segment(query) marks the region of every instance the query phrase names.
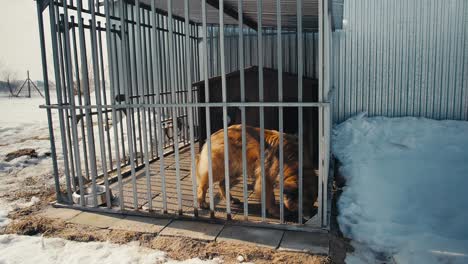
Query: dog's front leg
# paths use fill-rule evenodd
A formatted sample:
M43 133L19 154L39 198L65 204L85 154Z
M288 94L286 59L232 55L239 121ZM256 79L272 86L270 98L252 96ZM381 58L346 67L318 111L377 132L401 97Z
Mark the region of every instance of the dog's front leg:
M267 181L265 187L265 196L266 200L265 202L266 208L269 214L275 217L279 217L279 209L276 205L274 193L274 188L273 184ZM257 180L255 181L255 185L254 189L257 196L257 197L261 197L262 183L261 177L257 177Z
M225 201L227 200L226 195L227 195L225 185L225 180L223 180L219 182L219 186L221 198ZM231 195L230 198L231 204L235 204L236 205L241 204L240 200L236 198ZM232 179L230 182L230 185L232 185L233 181ZM229 194L230 196L230 193Z
M268 213L275 217L279 217L279 209L276 204L275 199L274 193L274 189L272 184L267 184L266 187L266 206Z

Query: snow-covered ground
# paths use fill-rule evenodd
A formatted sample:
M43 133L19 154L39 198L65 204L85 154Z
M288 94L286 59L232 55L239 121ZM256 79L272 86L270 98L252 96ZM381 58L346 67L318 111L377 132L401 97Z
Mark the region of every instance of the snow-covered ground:
M418 118L367 118L362 114L339 125L333 132L333 153L342 162L341 173L347 180L347 184L338 202L339 214L338 221L345 236L352 238L357 250L346 258L347 263L375 263L381 254L392 256L397 263L468 263L468 199L466 195L468 186L468 122L458 121L440 121Z
M50 151L50 146L46 114L45 110L39 109L39 105L44 104L44 99L40 97L24 98L10 98L5 94L0 94L0 104L1 108L0 123L0 226L4 225L9 221L5 218L8 212L18 207L28 206L37 201L36 199L16 199L15 193L28 188L41 188L41 186L49 186L53 184L52 169L52 165L51 158L46 156ZM14 159L10 161L5 160L7 153L18 150L24 148L32 148L36 150L38 157L32 158L25 156ZM61 163L60 156L59 163Z
M9 222L7 215L13 209L29 206L39 201L37 197L17 199L16 194L27 189L37 189L52 186L54 182L51 158L47 155L50 151L50 145L46 109L40 109L39 105L46 103L42 97L24 98L10 98L5 94L0 94L1 113L0 118L0 227L5 226ZM198 259L194 259L181 262L171 260L166 257L164 252L142 248L135 244L124 245L96 242L76 242L55 238L48 238L8 235L0 235L0 263L32 263L36 264L45 263L191 263L218 263L218 261L202 261ZM59 168L63 168L63 161L57 113L53 111L54 128L56 135L56 149ZM24 148L34 148L39 156L35 158L25 156L8 161L5 160L6 154ZM100 160L98 147L97 152L97 162Z
M94 264L112 264L116 263L131 264L180 263L192 264L205 263L221 263L217 260L203 261L199 259L192 259L184 261L175 261L168 258L164 252L140 247L136 243L132 243L125 245L119 245L101 242L78 242L70 241L58 238L50 238L10 235L0 235L0 263L11 264L52 264L56 263L79 264Z

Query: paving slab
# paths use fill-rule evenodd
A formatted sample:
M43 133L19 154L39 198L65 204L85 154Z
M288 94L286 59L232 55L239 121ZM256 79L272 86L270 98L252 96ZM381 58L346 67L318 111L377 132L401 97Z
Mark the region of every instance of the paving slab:
M165 236L175 236L186 237L199 240L210 241L214 241L217 236L221 231L224 225L200 222L194 221L180 221L176 220L171 223L165 228L161 231L160 235Z
M101 228L107 228L123 218L123 216L98 213L83 212L72 218L68 221L66 222L77 224L87 225L96 227Z
M56 219L60 219L65 221L70 219L76 216L82 212L82 211L66 208L59 208L49 207L37 214L39 215L39 216Z
M280 245L279 250L288 251L295 251L306 252L314 254L327 255L329 252L329 238L328 234L322 233L301 232L291 231L286 231Z
M123 230L142 233L159 233L164 227L170 223L171 219L159 219L148 217L128 216L124 218L113 223L108 227L113 230Z
M284 231L273 229L258 228L254 227L234 226L226 226L223 230L219 235L216 240L219 241L231 241L254 244L258 246L262 246L272 248L277 248L280 243L281 239L283 235Z

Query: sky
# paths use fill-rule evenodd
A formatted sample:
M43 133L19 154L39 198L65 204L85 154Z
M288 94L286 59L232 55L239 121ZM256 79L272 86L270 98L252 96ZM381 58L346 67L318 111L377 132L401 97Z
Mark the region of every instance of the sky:
M29 70L31 79L36 80L42 80L42 68L38 27L37 16L36 2L32 0L0 0L0 65L2 68L0 71L7 69L16 73L17 79L25 79L27 70ZM47 27L48 29L48 17L43 17Z

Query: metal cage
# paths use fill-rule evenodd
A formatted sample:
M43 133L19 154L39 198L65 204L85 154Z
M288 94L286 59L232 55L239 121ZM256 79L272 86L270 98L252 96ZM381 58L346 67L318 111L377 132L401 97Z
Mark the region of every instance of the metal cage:
M329 1L311 1L314 3L271 1L230 1L82 0L37 0L45 85L46 109L48 118L58 205L98 211L141 215L213 220L290 229L310 230L327 229L329 225L330 204L329 149L330 136L329 69L332 22ZM246 123L260 128L260 179L265 182L265 129L279 130L279 172L276 193L280 215L275 217L267 214L265 183L258 199L249 188L252 181L247 174L246 148ZM224 142L228 141L227 127L234 123L242 124L242 177L230 187L229 158L224 159L224 184L227 191L226 201L221 201L214 193L216 185L213 181L211 147L212 126L224 129ZM298 212L287 212L284 203L284 132L297 134L298 190ZM209 149L209 209L201 209L197 201L196 158L203 142ZM317 198L315 211L306 214L303 209L305 158L312 156L317 178ZM50 39L46 38L44 14L49 18ZM242 200L241 206L231 205L232 196ZM55 91L49 88L49 75L55 83ZM229 156L228 144L224 144L224 158ZM254 16L244 8L255 8ZM53 57L48 57L47 51L50 46ZM293 123L289 132L287 122Z

